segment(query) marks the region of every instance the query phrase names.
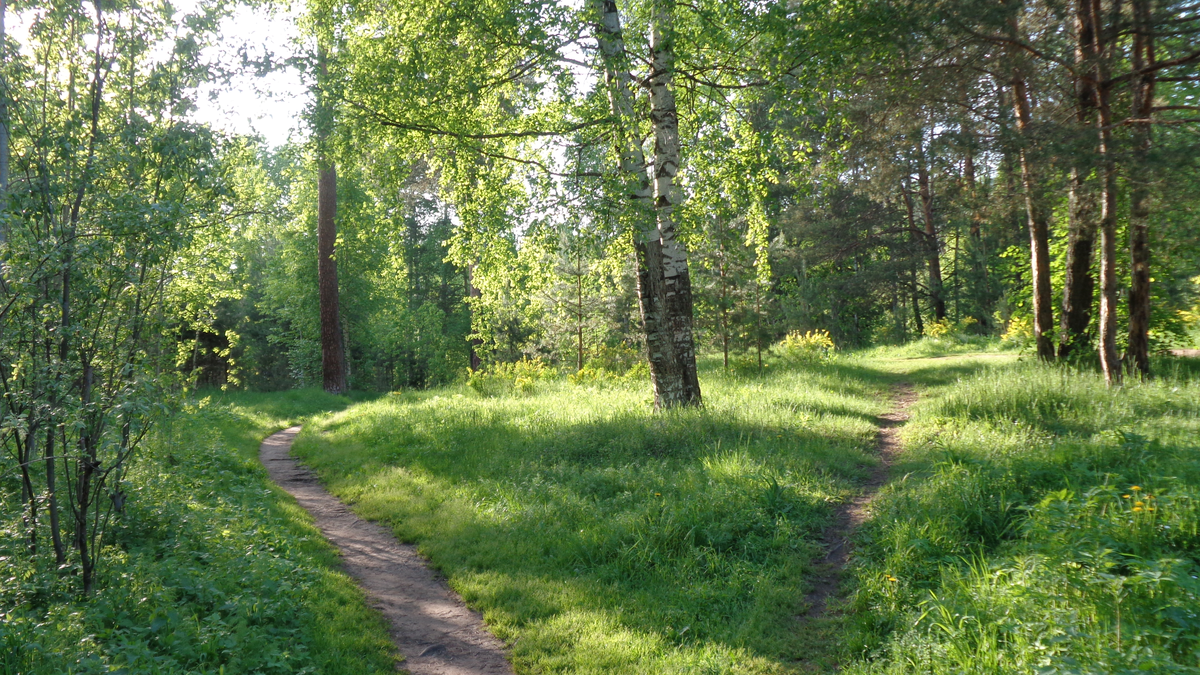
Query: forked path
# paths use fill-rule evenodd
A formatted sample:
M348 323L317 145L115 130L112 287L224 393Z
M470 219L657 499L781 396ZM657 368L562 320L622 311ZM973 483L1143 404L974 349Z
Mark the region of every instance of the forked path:
M386 528L359 518L344 504L325 490L314 475L290 456L291 444L301 428L297 425L267 437L260 447L260 458L273 481L294 497L314 518L319 529L341 552L344 570L354 577L390 623L392 639L405 658L404 668L415 675L477 675L512 674L512 669L505 657L504 645L486 630L479 615L465 606L459 597L430 571L413 546L399 543Z
M901 449L898 436L899 428L908 418L908 409L917 399L917 393L910 384L900 383L893 388L892 409L876 419L879 429L875 446L881 463L874 469L858 495L852 500L839 506L835 513L834 522L826 529L823 539L828 551L818 566L819 573L807 598L808 609L801 619L808 620L824 615L830 600L837 596L843 570L849 558L853 533L868 518L870 504L887 481L890 469Z

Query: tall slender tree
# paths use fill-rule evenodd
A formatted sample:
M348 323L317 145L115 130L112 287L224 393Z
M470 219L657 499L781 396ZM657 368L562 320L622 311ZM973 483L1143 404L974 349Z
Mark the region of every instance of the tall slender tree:
M637 139L633 80L625 47L621 18L615 0L592 0L595 27L612 119L612 136L626 204L622 212L634 222L635 249L638 263L638 294L657 409L700 404L701 396L696 370L692 324L692 298L686 251L676 236L674 217L676 195L674 181L680 158L677 114L671 84L674 55L673 34L673 3L663 2L654 6L652 20L650 94L655 145L654 182L648 177L646 158Z
M1052 360L1055 355L1053 339L1053 308L1050 267L1049 236L1049 210L1039 169L1035 164L1032 107L1028 85L1029 59L1020 48L1021 34L1018 14L1023 6L1021 0L1011 3L1009 59L1012 71L1010 85L1017 130L1021 140L1019 151L1020 165L1031 251L1031 268L1033 287L1033 329L1038 357L1044 360Z
M317 47L317 71L315 95L315 135L318 181L317 237L318 257L319 312L320 316L323 387L329 393L340 394L348 392L346 359L339 304L339 290L336 254L337 230L336 222L337 202L337 174L330 146L334 112L328 85L328 52L322 44Z
M1080 132L1081 141L1072 154L1069 181L1068 212L1068 240L1058 352L1059 358L1066 358L1085 342L1094 302L1095 280L1092 269L1097 224L1095 193L1089 177L1094 167L1096 100L1095 81L1089 74L1088 64L1094 59L1095 35L1091 12L1091 0L1076 0L1074 17L1075 49L1074 64L1075 120Z

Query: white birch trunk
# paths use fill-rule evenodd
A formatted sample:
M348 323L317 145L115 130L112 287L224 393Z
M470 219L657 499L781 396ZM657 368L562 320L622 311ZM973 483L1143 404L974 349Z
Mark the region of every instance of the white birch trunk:
M667 406L702 403L696 370L693 330L693 302L686 250L677 237L674 210L680 198L675 181L681 161L677 106L671 87L674 67L674 46L675 0L655 0L651 21L650 47L651 71L649 79L651 118L655 139L655 157L653 167L657 239L662 259L665 318L676 361L676 371L667 383L671 388L660 394Z
M673 217L673 181L679 162L679 144L673 95L669 89L671 58L670 49L656 49L656 61L667 65L665 70L655 70L651 102L656 111L661 108L664 124L655 123L656 143L655 179L653 185L647 172L647 162L636 132L634 84L624 43L620 15L614 0L590 0L590 7L596 20L595 28L613 119L614 148L618 158L618 167L628 206L623 213L635 223L635 248L638 264L638 292L656 408L700 403L691 326L692 303L685 251L676 239ZM665 150L672 160L658 160L658 154Z

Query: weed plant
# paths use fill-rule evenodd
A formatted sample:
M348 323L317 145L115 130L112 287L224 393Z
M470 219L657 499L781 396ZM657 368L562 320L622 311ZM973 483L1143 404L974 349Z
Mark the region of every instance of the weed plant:
M706 407L653 415L645 383L608 382L600 388L543 380L521 395L483 397L466 387L388 397L324 417L303 431L294 448L336 494L352 503L360 515L388 523L403 540L414 542L511 648L517 672L628 673L768 673L789 670L804 641L794 617L804 609L806 578L835 503L848 497L873 465L874 418L886 405L884 377L848 363L819 364L758 378L724 376L708 361L703 372Z
M1189 376L1188 368L1159 363L1160 379L1109 390L1098 375L1016 361L941 386L918 410L904 432L905 454L898 478L874 505L875 516L859 533L853 576L857 587L849 602L845 651L858 660L846 673L1200 673L1200 504L1200 384Z
M316 391L281 394L213 396L188 407L160 427L127 482L128 499L104 555L99 591L88 599L75 596L70 570L37 569L23 553L14 496L17 485L5 475L0 486L0 674L187 673L332 674L356 675L394 672L392 648L381 618L367 607L359 590L338 568L337 556L293 500L271 485L256 456L262 437L317 411L346 406L344 401Z

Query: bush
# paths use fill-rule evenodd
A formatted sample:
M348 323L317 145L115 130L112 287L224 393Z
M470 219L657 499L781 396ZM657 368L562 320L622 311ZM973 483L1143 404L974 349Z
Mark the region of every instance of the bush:
M645 357L641 351L624 345L612 346L602 345L595 349L594 353L586 362L585 367L615 375L624 375L631 369L640 365L645 366Z
M1000 338L1005 345L1024 349L1030 346L1033 341L1033 329L1032 318L1025 316L1012 317L1007 324L1005 331Z
M517 394L528 395L535 391L537 383L554 378L557 373L541 360L526 358L513 363L498 363L491 366L485 371L476 371L468 374L467 386L482 396L489 397Z
M811 362L832 360L836 347L828 331L822 330L812 330L802 333L797 330L788 333L784 339L775 345L774 350L785 362Z

